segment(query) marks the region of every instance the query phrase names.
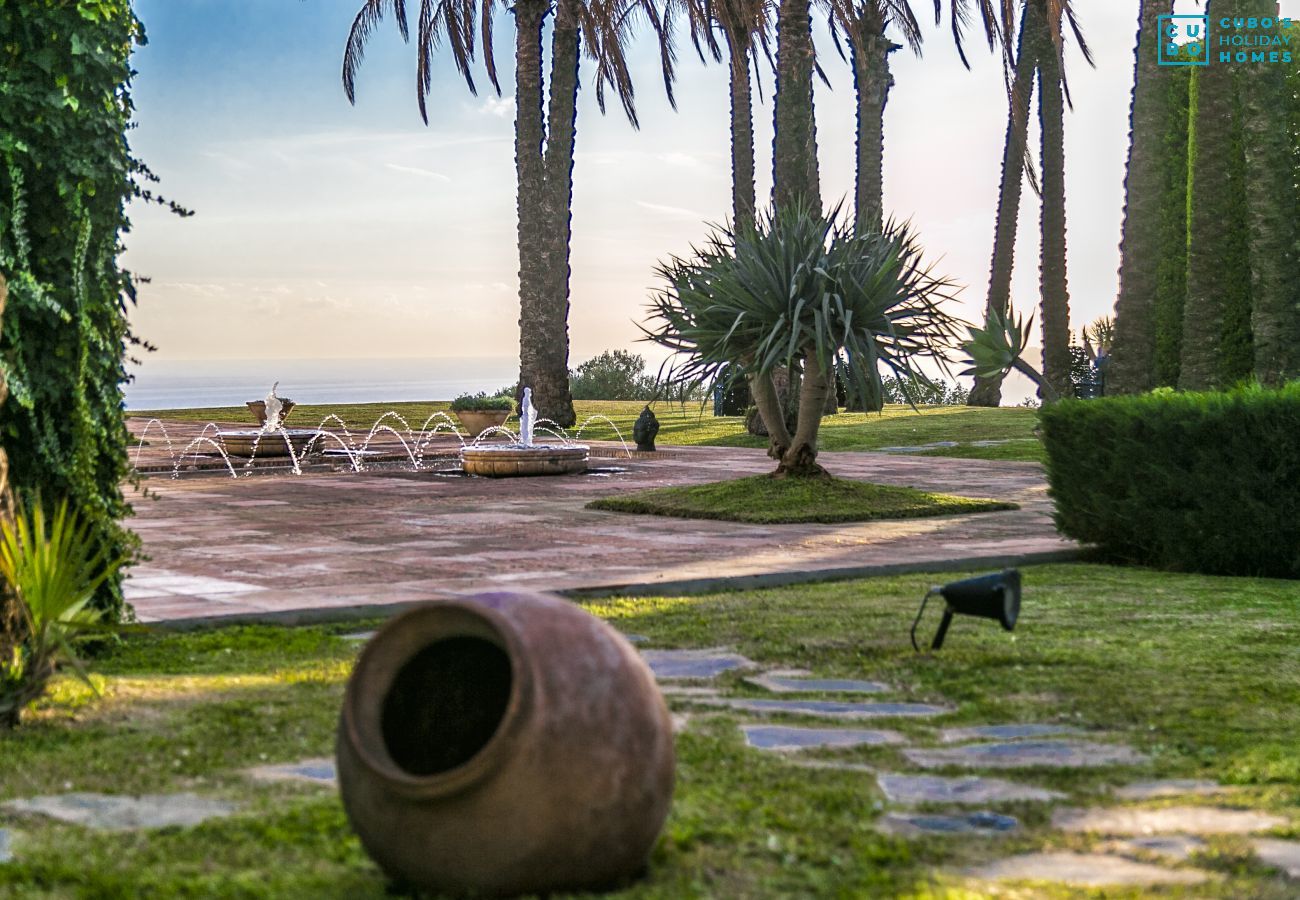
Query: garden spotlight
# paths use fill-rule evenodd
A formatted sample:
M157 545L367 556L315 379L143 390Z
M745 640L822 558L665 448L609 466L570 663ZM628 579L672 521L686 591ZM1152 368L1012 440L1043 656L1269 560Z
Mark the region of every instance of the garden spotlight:
M929 599L936 594L941 595L947 603L941 622L931 645L931 651L941 648L954 615L958 613L992 619L999 622L1006 631L1012 631L1019 616L1021 592L1021 578L1018 570L1008 569L1000 573L967 579L930 589L924 597L911 631L911 638L914 649L920 653L916 631Z

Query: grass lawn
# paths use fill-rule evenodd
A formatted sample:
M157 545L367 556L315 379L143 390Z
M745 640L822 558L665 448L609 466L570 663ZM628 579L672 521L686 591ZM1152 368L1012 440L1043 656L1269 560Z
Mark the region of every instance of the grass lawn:
M1042 462L1042 445L1033 435L1037 411L1024 408L912 407L891 404L881 414L841 413L823 419L818 446L823 450L872 450L893 446L915 446L941 441L960 441L959 447L934 450L933 455ZM662 426L656 441L662 445L766 446L766 440L747 435L741 417L712 417L709 407L658 405L654 408ZM449 411L449 402L302 405L293 411L290 425L312 428L331 414L340 416L352 429L367 428L387 410L397 411L417 430L433 413ZM632 426L645 404L633 401L577 401L575 407L579 424L594 415L610 418L625 440L631 441ZM132 411L131 415L200 422L252 422L251 415L243 406L201 409ZM607 421L595 420L581 434L591 440L615 440L617 434ZM969 447L970 441L1007 440L1011 443L987 447Z
M1300 587L1294 582L1188 576L1080 564L1026 569L1023 614L1014 636L985 621L958 621L941 654L915 655L906 639L912 613L931 578L912 576L701 596L601 600L591 611L661 647L731 646L765 665L806 667L819 675L878 679L896 687L898 699L948 702L956 711L939 721L883 721L918 743L935 743L935 727L979 723L1064 722L1128 744L1151 756L1143 765L1072 771L1029 769L999 775L1065 792L1071 805L1109 804L1106 788L1142 778L1210 778L1237 786L1227 804L1279 814L1290 822L1274 836L1300 838ZM189 635L132 637L94 666L104 696L96 699L67 679L57 683L64 707L43 707L18 733L0 738L0 799L73 790L124 792L194 791L240 802L241 815L191 828L109 835L0 813L0 826L18 831L15 862L0 866L0 896L22 898L156 896L339 898L384 897L384 882L352 836L335 793L322 787L252 783L237 773L244 767L332 754L336 709L357 647L337 638L358 625L292 629L244 628ZM1043 804L1000 804L990 808L1020 817L1023 831L995 839L953 837L899 838L875 830L884 803L869 772L801 768L788 758L746 748L735 725L754 718L691 705L684 697L672 705L693 717L679 738L675 805L645 880L616 896L632 898L727 897L984 897L953 872L974 862L1030 850L1088 849L1102 839L1051 831ZM1003 896L1293 898L1297 887L1252 858L1241 837L1212 837L1196 863L1217 879L1191 889L1076 891L1037 884ZM810 752L810 756L903 772L906 764L895 747ZM719 681L727 692L759 695L732 672Z
M652 489L595 500L586 506L592 509L687 518L715 519L762 524L791 523L825 523L914 518L1019 508L1013 503L926 492L911 488L882 485L839 479L774 479L767 474L706 484Z

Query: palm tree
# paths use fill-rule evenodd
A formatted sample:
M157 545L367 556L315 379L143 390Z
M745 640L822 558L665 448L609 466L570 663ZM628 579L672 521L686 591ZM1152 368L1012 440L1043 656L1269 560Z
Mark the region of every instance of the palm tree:
M1065 90L1060 49L1064 37L1062 27L1070 14L1067 7L1058 0L1047 0L1048 9L1042 19L1045 29L1038 45L1039 111L1042 151L1042 179L1040 285L1041 323L1043 343L1043 377L1060 396L1068 396L1071 389L1071 368L1066 229L1064 132ZM1091 62L1088 50L1080 37L1081 50Z
M1300 292L1295 277L1298 261L1293 138L1288 127L1280 127L1279 117L1295 104L1284 65L1255 65L1239 66L1248 226L1252 277L1251 329L1253 338L1255 378L1267 385L1277 386L1300 375ZM1276 18L1278 11L1276 0L1238 0L1236 14L1249 17Z
M1008 317L1016 237L1028 138L1028 125L1034 78L1037 70L1036 39L1026 36L1038 30L1038 7L1030 1L1024 6L1012 69L1014 73L1009 96L1009 111L1002 166L986 316L996 314L1000 319ZM993 407L1000 405L1003 373L976 374L967 405Z
M520 272L520 390L532 387L539 414L569 428L576 421L568 384L569 251L571 242L571 205L579 68L584 37L588 57L595 63L595 94L603 112L606 88L612 89L633 126L637 124L632 86L624 52L628 35L642 13L655 25L659 22L647 0L517 0L513 8L516 27L516 110L515 135ZM484 63L493 86L500 95L492 50L492 0L421 0L417 46L417 100L422 118L428 122L427 100L432 86L432 55L444 41L472 93L476 92L471 69L477 44L476 13L481 13ZM349 99L355 103L355 76L368 38L387 12L392 11L404 38L409 39L405 0L367 0L355 19L344 55L343 83ZM546 19L554 13L548 104L543 101L542 44Z
M1235 199L1230 195L1234 158L1234 136L1237 120L1233 67L1213 64L1196 70L1192 84L1191 156L1189 194L1197 200L1189 205L1188 237L1187 294L1184 307L1182 353L1178 387L1187 390L1208 390L1220 386L1225 315L1225 298L1234 292L1230 274L1224 264L1224 249L1233 239L1232 217L1225 212ZM1230 4L1214 0L1207 5L1209 24L1207 47L1215 47L1220 30L1217 20Z
M755 155L752 108L752 80L755 74L750 65L760 63L760 51L770 60L770 17L774 8L770 0L665 0L663 26L670 40L673 21L679 13L687 17L691 40L702 60L707 52L715 61L722 62L723 52L714 35L715 31L722 33L729 68L730 124L732 179L732 221L737 224L753 222L756 208L755 183ZM672 103L673 59L670 51L664 58L665 85Z
M1108 393L1140 393L1156 387L1156 299L1159 285L1164 159L1170 69L1158 65L1159 17L1172 14L1173 0L1141 0L1140 6L1130 124L1130 145L1125 184L1125 209L1122 233L1119 293L1116 305L1116 338L1108 368L1106 389Z

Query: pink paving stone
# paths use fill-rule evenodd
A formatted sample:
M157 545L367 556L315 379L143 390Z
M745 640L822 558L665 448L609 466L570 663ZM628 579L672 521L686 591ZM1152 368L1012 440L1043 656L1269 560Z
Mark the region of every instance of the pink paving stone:
M1076 545L1055 535L1042 467L1032 463L903 457L871 453L825 453L822 460L836 476L1019 502L1021 510L915 520L823 525L760 525L617 514L584 509L590 499L657 486L693 484L768 471L772 465L761 449L673 448L673 457L596 461L624 469L610 477L570 476L516 480L475 479L387 469L363 473L256 474L235 479L219 472L180 478L152 477L146 483L158 502L137 502L137 519L150 563L135 583L132 603L144 622L263 612L389 604L508 585L561 591L685 589L756 576L808 580L806 572L842 575L878 566L932 567L971 557L1014 559L1029 553L1069 553ZM197 607L176 605L184 597L196 599ZM219 599L230 584L246 585Z

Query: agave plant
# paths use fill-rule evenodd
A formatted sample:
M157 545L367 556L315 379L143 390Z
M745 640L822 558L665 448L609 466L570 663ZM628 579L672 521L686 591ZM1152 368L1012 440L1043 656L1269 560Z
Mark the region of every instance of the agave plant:
M19 513L12 522L0 522L0 574L18 596L23 636L6 659L0 659L0 727L16 727L25 706L42 696L49 681L62 665L66 665L85 683L95 690L73 646L76 638L99 629L100 612L87 606L99 586L122 566L126 558L114 558L96 542L90 524L72 513L64 500L50 519L38 503L29 514Z
M737 366L746 378L770 437L769 455L778 460L777 475L824 475L816 461L818 432L827 391L833 389L836 369L861 396L870 400L881 395L881 365L900 378L927 380L917 363L928 358L945 367L949 350L955 347L957 322L942 306L951 296L952 282L931 274L910 226L890 221L882 232L857 233L838 208L826 214L799 207L761 214L753 224L717 228L690 259L672 257L655 271L667 286L653 296L647 338L681 355L669 378L689 384L711 381L725 366ZM798 418L793 434L786 425L772 378L774 370L802 368Z
M971 365L959 374L974 375L979 378L1000 380L1013 369L1029 377L1039 387L1046 400L1053 401L1061 398L1038 370L1023 360L1023 354L1027 346L1032 327L1032 315L1026 324L1009 306L1005 318L995 308L989 307L984 328L968 326L969 337L961 346Z

